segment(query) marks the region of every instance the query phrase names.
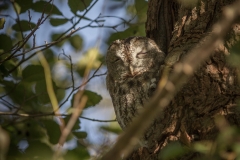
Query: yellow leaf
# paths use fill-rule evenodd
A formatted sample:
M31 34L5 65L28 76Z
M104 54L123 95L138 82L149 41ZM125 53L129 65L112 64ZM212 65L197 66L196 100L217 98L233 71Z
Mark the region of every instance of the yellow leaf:
M15 3L14 4L14 5L16 9L17 14L20 14L21 8L19 4Z
M4 27L5 22L5 18L0 18L0 29L3 29Z
M100 51L96 48L92 48L88 50L80 60L78 63L78 67L81 68L85 68L94 69L98 68L101 63L99 59L98 58L100 57L99 52Z

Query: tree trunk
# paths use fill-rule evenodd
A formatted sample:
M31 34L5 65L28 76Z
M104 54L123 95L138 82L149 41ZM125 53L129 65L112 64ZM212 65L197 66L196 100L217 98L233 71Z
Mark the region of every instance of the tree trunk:
M229 54L229 49L236 41L240 32L240 27L239 23L233 26L231 31L226 38L223 46L219 46L211 57L195 72L193 77L189 81L175 97L164 111L164 118L157 121L163 126L156 139L152 140L152 147L146 151L143 147L133 153L129 159L158 159L165 146L171 142L176 141L180 142L183 146L191 147L191 144L196 141L209 140L214 141L220 131L215 122L217 115L222 115L230 124L240 126L240 112L236 107L236 102L240 97L240 93L237 75L237 70L226 62L226 58ZM189 5L185 5L180 2L172 0L149 0L148 19L146 23L146 36L152 38L167 55L164 66L173 67L175 63L182 60L186 55L188 51L195 47L201 47L201 44L207 36L211 36L213 24L221 18L224 7L235 2L232 0L209 0L195 1ZM191 152L177 159L194 159L202 155Z

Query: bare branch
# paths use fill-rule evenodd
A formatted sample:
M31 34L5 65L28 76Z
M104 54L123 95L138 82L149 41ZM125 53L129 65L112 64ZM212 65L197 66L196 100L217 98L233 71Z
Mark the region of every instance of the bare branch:
M70 33L66 36L62 38L57 41L55 41L51 44L49 45L48 43L47 47L45 44L46 47L33 53L29 56L23 60L22 60L13 68L9 71L7 72L9 73L13 72L16 68L18 68L21 64L30 59L38 53L43 51L58 43L67 38L68 38L73 34L78 31L78 30L79 29L75 30Z
M19 27L22 39L23 41L24 39L22 27L20 23L20 19L19 15L17 11L17 9L15 5L15 2L13 1L11 1L11 3L13 7L17 17L18 18L14 21L16 21ZM24 48L24 47L23 46L23 48Z
M8 101L6 100L2 97L0 97L0 99L8 105L9 109L14 108L18 108L12 104Z
M78 118L84 107L87 102L88 97L87 96L83 96L82 98L81 96L81 100L80 103L76 106L74 107L74 111L68 123L62 132L62 134L59 140L58 144L62 146L63 146L63 145L65 142L67 137L71 131Z
M52 112L50 113L30 113L32 114L25 113L21 113L5 112L0 112L0 114L1 116L6 115L11 116L24 117L33 118L42 117L53 116L60 117L71 116L71 114L56 114ZM108 120L104 120L94 119L82 116L79 116L79 118L80 118L91 121L100 122L116 122L116 119Z
M75 88L75 90L77 90L88 83L89 81L95 77L97 77L101 76L106 75L107 72L104 72L106 73L96 75L96 74L99 70L101 67L103 63L102 62L99 66L94 72L92 76L79 86L80 87Z
M47 20L50 15L51 14L47 15L44 19L45 9L44 7L44 9L41 16L38 21L36 26L35 27L28 35L28 36L23 39L23 41L20 46L19 45L11 55L7 57L1 62L0 63L1 64L5 61L9 60L10 59L19 51L21 50L31 37L37 30L40 26L42 24ZM23 59L22 59L17 66L17 67L13 67L15 68L14 71L19 65L23 63L20 63L25 60ZM9 72L10 74L13 70L12 68L11 72L10 70ZM51 0L47 3L49 3L53 0ZM18 42L16 43L18 44L22 41ZM1 53L4 54L6 53Z
M79 24L82 19L83 18L79 18L77 22L76 22L68 29L57 38L57 41L59 39L67 33L73 29L77 28L76 27L78 23ZM82 17L86 17L85 16L91 9L98 1L99 0L95 0L92 4L88 9L88 11L86 8L86 10L82 16Z
M79 117L86 120L87 120L99 122L116 122L116 119L112 120L101 120L89 118L81 116Z
M8 96L9 94L13 92L19 83L16 83L12 89L3 95L1 96L0 97L1 98Z
M63 106L69 99L75 91L79 89L84 86L91 81L91 79L95 78L93 77L97 77L101 76L106 75L107 72L106 72L102 74L95 74L98 72L102 65L102 63L101 63L98 68L94 71L93 75L84 82L79 86L75 88L72 88L71 92L69 94L65 100L59 105L59 107Z
M70 61L70 71L71 71L72 87L74 89L75 88L74 75L73 75L73 63L72 63L72 60L70 55L67 56L63 51L63 55L65 55L69 60ZM63 50L64 51L64 50Z

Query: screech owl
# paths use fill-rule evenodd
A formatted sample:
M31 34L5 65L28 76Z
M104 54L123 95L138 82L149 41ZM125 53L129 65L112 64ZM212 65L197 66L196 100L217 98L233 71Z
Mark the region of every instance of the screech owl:
M148 101L153 94L157 86L157 84L160 78L160 72L159 74L160 67L163 63L165 55L158 47L153 40L146 37L132 37L122 40L117 40L112 43L109 48L106 57L106 63L108 71L107 77L106 79L107 83L107 87L111 96L117 120L123 130L130 124L132 120L139 112Z

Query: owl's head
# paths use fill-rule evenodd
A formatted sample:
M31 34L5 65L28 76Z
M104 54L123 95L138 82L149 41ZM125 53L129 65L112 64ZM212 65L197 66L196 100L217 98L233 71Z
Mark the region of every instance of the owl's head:
M113 80L118 82L123 81L127 78L134 78L140 75L150 72L157 72L157 70L159 70L160 65L163 63L165 55L158 47L153 40L150 39L146 37L132 37L122 40L117 40L112 43L109 48L106 57L106 62L108 70L108 76Z

